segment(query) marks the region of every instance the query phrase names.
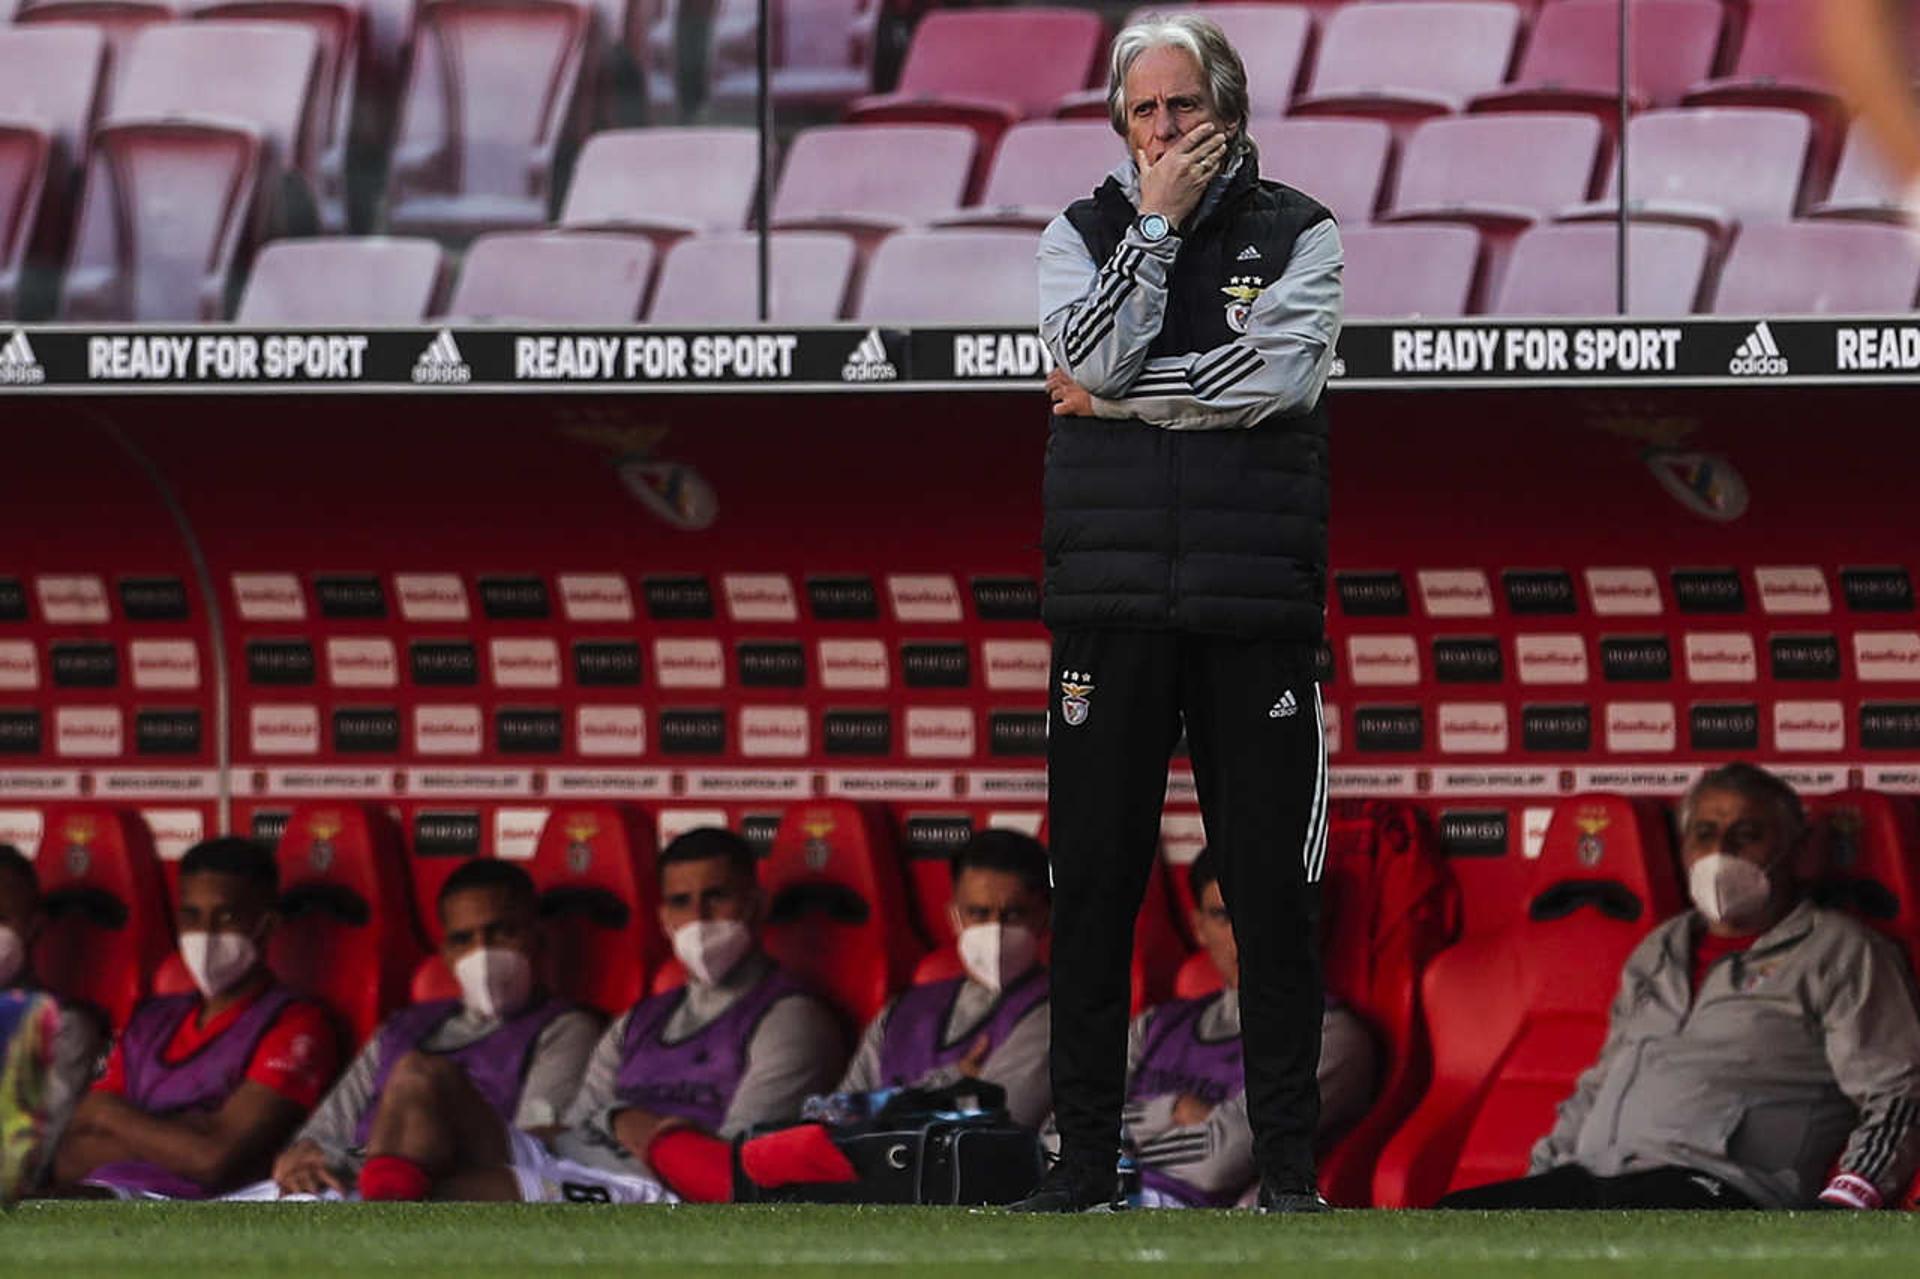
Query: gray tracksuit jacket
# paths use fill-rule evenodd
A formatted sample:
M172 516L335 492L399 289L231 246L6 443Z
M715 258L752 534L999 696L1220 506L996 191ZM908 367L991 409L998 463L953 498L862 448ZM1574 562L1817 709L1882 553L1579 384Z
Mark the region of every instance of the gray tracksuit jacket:
M1694 995L1691 978L1692 943L1705 924L1691 911L1657 927L1626 961L1601 1055L1560 1108L1554 1128L1532 1150L1532 1173L1571 1163L1605 1176L1668 1165L1713 1175L1764 1206L1808 1207L1824 1185L1830 1168L1865 1178L1892 1204L1920 1161L1920 1018L1905 960L1894 945L1845 915L1801 903L1745 952L1718 960Z

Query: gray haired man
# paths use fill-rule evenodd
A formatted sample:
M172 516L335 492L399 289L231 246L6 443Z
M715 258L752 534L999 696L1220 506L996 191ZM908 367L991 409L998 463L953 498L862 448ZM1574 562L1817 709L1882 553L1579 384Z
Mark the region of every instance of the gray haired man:
M1062 1158L1023 1209L1074 1212L1112 1200L1124 1083L1131 931L1155 854L1168 759L1184 722L1208 833L1239 946L1246 1091L1265 1208L1319 1210L1313 1161L1322 994L1313 927L1327 835L1326 765L1315 657L1323 636L1328 506L1328 419L1320 400L1340 326L1342 254L1332 215L1306 194L1261 178L1247 128L1246 70L1216 24L1185 16L1136 23L1115 39L1109 86L1110 117L1129 154L1103 184L1049 225L1038 252L1042 334L1059 366L1048 382L1054 412L1045 473L1045 603L1058 696L1049 743L1051 857L1056 895L1051 1071Z

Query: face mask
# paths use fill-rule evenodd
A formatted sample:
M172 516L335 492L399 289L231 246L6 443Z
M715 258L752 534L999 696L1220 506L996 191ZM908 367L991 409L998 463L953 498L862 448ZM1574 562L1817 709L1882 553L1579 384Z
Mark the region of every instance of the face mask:
M25 967L26 947L20 934L11 926L0 924L0 988L11 986Z
M996 993L1016 982L1032 968L1038 957L1038 937L1025 926L988 923L966 926L958 935L958 950L965 970L974 981Z
M752 935L746 923L734 920L691 921L676 929L671 938L674 954L696 980L709 985L719 984L752 947Z
M532 966L525 954L515 949L482 947L469 952L456 963L453 970L460 987L464 1006L478 1015L499 1018L511 1016L525 1006L532 991Z
M1763 920L1773 887L1768 872L1752 862L1728 854L1715 852L1700 858L1689 871L1689 892L1695 905L1710 923L1740 927Z
M180 936L180 953L197 987L206 998L215 998L229 990L250 973L258 960L258 950L252 938L245 934L231 931L197 931L184 933Z

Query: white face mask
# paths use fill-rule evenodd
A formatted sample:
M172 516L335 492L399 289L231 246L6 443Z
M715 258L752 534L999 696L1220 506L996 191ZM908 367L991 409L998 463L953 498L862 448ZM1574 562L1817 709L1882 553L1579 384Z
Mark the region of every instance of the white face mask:
M12 985L25 967L26 947L23 939L15 929L9 925L0 924L0 988L6 988Z
M967 974L982 986L997 993L1016 982L1033 967L1038 958L1039 940L1035 933L1024 925L988 923L966 926L958 934L958 951Z
M511 1017L526 1005L533 987L532 965L526 955L515 949L481 947L468 952L454 965L453 970L460 987L464 1006L478 1015L499 1018Z
M216 932L200 931L182 933L180 940L180 954L197 987L207 999L215 998L229 990L250 973L258 960L258 949L253 939L246 934L225 930Z
M1747 860L1728 854L1716 852L1700 858L1689 870L1689 889L1692 900L1703 916L1712 924L1725 924L1738 928L1755 925L1763 920L1772 895L1772 883L1767 870Z
M690 921L674 931L671 940L674 953L694 979L708 985L720 983L748 953L753 943L751 931L744 922L733 920Z

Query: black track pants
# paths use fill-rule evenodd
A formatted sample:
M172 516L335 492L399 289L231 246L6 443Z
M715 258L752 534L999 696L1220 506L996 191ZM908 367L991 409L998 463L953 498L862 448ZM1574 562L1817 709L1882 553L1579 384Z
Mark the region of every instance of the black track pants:
M1065 1155L1106 1161L1119 1143L1134 924L1157 850L1168 763L1184 720L1207 835L1237 939L1247 1096L1259 1169L1282 1183L1311 1184L1323 996L1315 926L1327 827L1326 758L1312 647L1299 643L1153 631L1057 630L1053 645L1053 703L1048 745L1050 853L1054 883L1051 1017L1053 1097Z

